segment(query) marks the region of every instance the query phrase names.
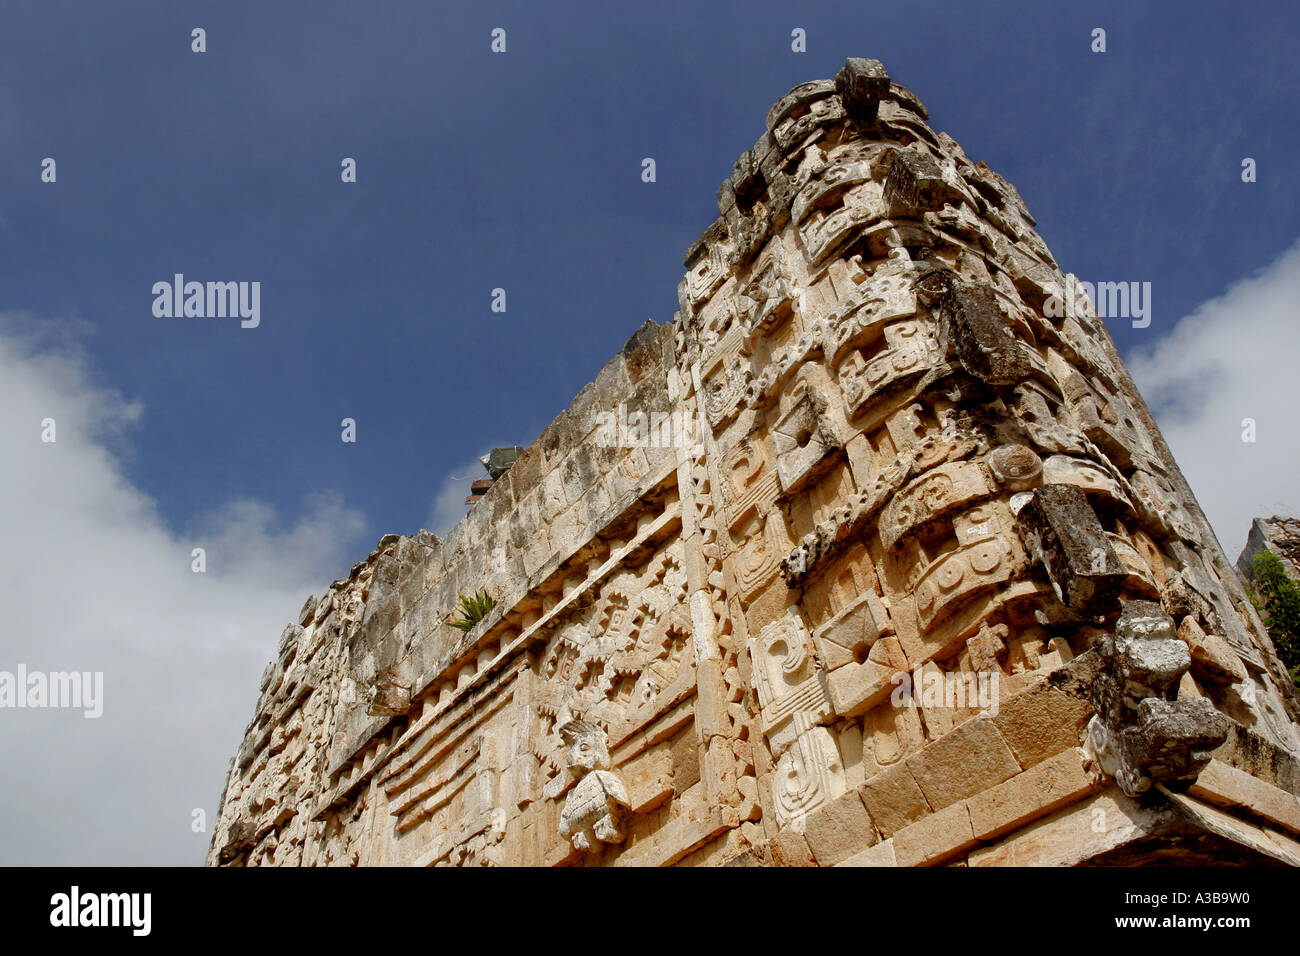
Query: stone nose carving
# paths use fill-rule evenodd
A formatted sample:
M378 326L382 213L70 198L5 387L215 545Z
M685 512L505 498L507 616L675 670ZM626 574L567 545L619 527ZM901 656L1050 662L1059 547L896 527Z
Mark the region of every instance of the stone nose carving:
M561 837L569 839L576 850L591 851L600 843L620 843L624 837L620 821L629 808L628 794L621 780L610 769L610 759L605 732L598 726L579 719L564 724L559 731L568 749L566 762L569 773L578 780L566 798L561 812L559 830Z
M1192 782L1209 761L1211 752L1225 741L1230 722L1205 698L1178 697L1178 682L1191 666L1189 647L1175 636L1173 622L1154 601L1126 601L1113 633L1102 636L1097 645L1104 666L1094 682L1092 693L1097 712L1088 726L1088 742L1105 771L1113 775L1124 793L1135 797L1159 781L1176 787Z

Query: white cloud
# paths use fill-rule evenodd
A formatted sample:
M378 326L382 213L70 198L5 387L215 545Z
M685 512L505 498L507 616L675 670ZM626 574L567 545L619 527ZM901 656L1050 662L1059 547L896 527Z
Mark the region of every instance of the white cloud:
M1223 295L1202 304L1153 346L1135 350L1127 359L1129 368L1230 560L1236 561L1254 517L1296 513L1300 505L1300 417L1292 404L1300 367L1300 246L1299 241L1266 268L1233 284ZM1242 442L1243 419L1254 419L1257 439L1254 443Z
M271 508L256 501L233 501L212 514L196 516L189 534L179 535L167 526L152 500L133 485L125 473L126 436L146 418L140 405L94 383L65 323L34 323L29 317L0 316L0 424L0 525L6 532L0 555L0 597L6 613L0 636L0 670L103 671L103 717L86 720L80 711L0 708L0 754L8 787L0 820L0 864L200 864L210 835L191 831L191 810L202 807L213 825L226 768L256 702L259 677L283 630L309 593L319 594L357 552L363 520L332 494L309 498L297 523L281 529ZM191 548L206 548L208 573L191 572ZM55 419L57 442L41 442L41 421Z

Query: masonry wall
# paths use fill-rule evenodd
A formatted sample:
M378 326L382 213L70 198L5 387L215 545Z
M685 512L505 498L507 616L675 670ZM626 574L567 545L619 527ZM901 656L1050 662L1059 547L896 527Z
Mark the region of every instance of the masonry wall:
M766 130L718 191L720 217L688 251L674 323L644 326L447 537L392 535L286 629L227 784L209 864L826 865L998 864L1239 860L1300 865L1300 740L1276 655L1090 303L1075 299L1015 189L928 125L923 105L873 61L850 60L836 80L801 84L769 111ZM467 635L448 626L458 595L482 588L498 603Z

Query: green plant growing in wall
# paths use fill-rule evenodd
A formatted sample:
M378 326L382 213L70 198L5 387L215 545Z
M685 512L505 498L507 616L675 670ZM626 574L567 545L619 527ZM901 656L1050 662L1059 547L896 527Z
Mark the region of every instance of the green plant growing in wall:
M468 632L484 619L497 603L487 593L485 589L481 589L469 597L463 594L459 595L459 608L461 616L447 621L451 626L463 632Z
M1254 556L1254 587L1247 589L1250 600L1262 617L1279 656L1290 675L1296 687L1300 689L1300 587L1288 576L1280 559L1270 552L1262 551Z

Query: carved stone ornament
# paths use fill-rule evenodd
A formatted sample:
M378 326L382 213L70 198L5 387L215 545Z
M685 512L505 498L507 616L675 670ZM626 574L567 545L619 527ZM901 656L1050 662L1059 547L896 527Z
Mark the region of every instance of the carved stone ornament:
M1104 665L1092 688L1097 713L1088 726L1088 742L1105 772L1112 774L1123 791L1133 797L1160 781L1180 789L1191 783L1210 760L1211 752L1225 741L1230 722L1205 697L1178 697L1178 683L1191 666L1189 647L1176 636L1172 621L1154 601L1126 601L1113 635L1103 635L1097 646Z
M621 780L610 769L610 756L605 732L599 726L576 719L563 725L559 732L568 748L567 763L569 773L578 780L568 795L560 815L560 836L569 839L576 850L587 852L593 850L598 843L620 843L624 837L620 821L629 808L628 794Z

